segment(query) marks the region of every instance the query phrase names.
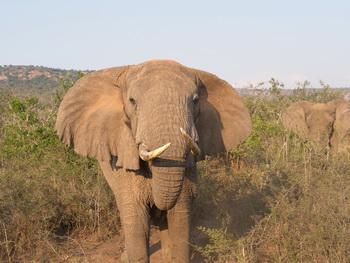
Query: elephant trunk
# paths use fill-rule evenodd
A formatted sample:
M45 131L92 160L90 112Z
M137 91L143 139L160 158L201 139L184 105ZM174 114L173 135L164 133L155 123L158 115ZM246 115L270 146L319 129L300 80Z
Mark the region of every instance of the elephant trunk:
M144 150L148 148L144 144L140 145L139 150L140 156L142 160L152 161L151 170L152 168L152 184L153 198L156 206L161 210L170 210L175 204L181 191L184 178L187 148L191 149L192 153L200 154L200 150L194 139L189 135L186 132L182 127L179 130L181 134L177 139L172 139L174 143L168 143L151 151Z
M159 149L164 146L158 147L160 145L170 145L167 149L155 158L149 160L150 168L152 175L152 190L153 200L157 208L161 210L169 210L174 206L181 192L182 187L185 174L185 169L186 159L189 149L188 145L181 135L179 127L176 131L160 136L158 142L154 144L152 143L152 149ZM150 151L154 153L154 150ZM142 145L140 147L142 150Z
M172 208L175 204L181 192L183 181L184 179L185 167L160 167L152 166L152 190L154 202L157 208L161 210L168 210Z
M168 154L167 156L161 155L167 151L174 153L174 149L169 150L171 143L168 143L154 150L148 151L146 146L142 143L139 147L139 154L141 159L145 161L150 161L152 173L152 186L153 198L154 202L158 209L163 210L169 210L174 206L181 191L185 170L185 158L180 158L174 159L174 156Z
M152 176L152 193L154 203L159 210L169 210L175 205L181 192L185 174L185 169L187 156L190 150L197 153L200 150L196 148L196 138L192 139L185 135L186 132L193 136L191 132L194 128L194 123L187 98L178 94L178 89L170 87L160 94L159 90L164 90L164 88L153 89L148 91L147 97L152 98L156 101L162 101L162 104L152 103L145 103L138 115L138 125L136 139L139 146L139 151L141 159L148 161Z
M153 200L157 208L161 210L169 210L174 206L181 192L182 187L185 174L185 167L186 159L189 148L186 142L180 134L180 130L178 128L177 131L171 132L172 136L165 134L161 136L158 145L162 145L166 142L170 142L171 144L169 148L159 156L151 161L150 166L152 174L152 190Z

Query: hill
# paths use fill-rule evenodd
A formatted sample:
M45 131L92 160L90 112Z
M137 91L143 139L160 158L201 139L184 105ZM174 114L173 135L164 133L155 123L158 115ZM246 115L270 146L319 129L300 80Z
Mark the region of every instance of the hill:
M77 70L68 70L44 67L42 66L37 66L29 65L31 66L15 65L5 65L0 67L0 89L6 90L10 90L16 94L29 95L38 95L42 96L49 95L53 94L53 93L59 85L62 79L76 81L74 80L78 79L82 72Z
M63 80L71 82L75 82L80 77L82 73L87 73L92 71L71 70L52 68L42 66L24 65L0 65L0 90L5 90L10 91L16 95L20 95L29 96L34 95L43 98L49 98L57 89ZM248 96L262 96L267 97L269 96L271 87L275 87L278 86L282 95L290 96L297 90L303 90L309 93L316 93L321 90L318 88L313 88L308 81L296 83L296 86L291 89L286 89L282 83L272 78L271 80L265 83L263 81L256 86L241 87L236 89L241 95ZM350 87L346 88L336 88L332 87L332 89L342 92L350 92ZM322 88L331 88L330 86L321 82Z

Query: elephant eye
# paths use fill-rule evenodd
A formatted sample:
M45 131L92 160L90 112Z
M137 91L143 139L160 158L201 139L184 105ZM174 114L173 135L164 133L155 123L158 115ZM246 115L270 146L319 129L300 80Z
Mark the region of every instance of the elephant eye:
M198 104L199 100L199 98L198 94L195 94L193 97L193 102L194 104Z
M129 100L129 101L132 105L136 105L136 102L134 98L130 97Z

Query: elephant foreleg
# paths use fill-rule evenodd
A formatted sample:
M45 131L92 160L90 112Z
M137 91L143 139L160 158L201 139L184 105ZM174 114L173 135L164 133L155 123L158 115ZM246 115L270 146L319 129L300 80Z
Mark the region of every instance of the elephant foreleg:
M121 215L122 226L124 231L125 237L125 251L123 256L123 260L127 262L149 262L149 217L144 215L140 215L139 211L135 211L141 208L135 208L135 205L127 207L126 208L124 203L123 211L124 211Z
M175 207L168 212L168 231L171 250L171 262L180 262L182 263L189 262L190 254L190 243L189 245L190 237L190 223L191 225L190 218L190 202L183 202L185 203L180 202L175 205Z
M150 221L150 217L148 207L137 199L134 194L134 190L131 184L130 180L120 180L118 187L116 196L118 209L119 209L122 226L125 237L125 252L123 256L125 262L149 262L149 243Z
M113 172L109 162L100 162L104 175L108 183L115 195L125 237L125 250L122 256L122 262L149 262L149 222L150 218L148 209L144 202L140 201L140 196L142 196L142 189L144 189L144 182L139 182L135 179L134 174L126 172L120 169L120 170Z

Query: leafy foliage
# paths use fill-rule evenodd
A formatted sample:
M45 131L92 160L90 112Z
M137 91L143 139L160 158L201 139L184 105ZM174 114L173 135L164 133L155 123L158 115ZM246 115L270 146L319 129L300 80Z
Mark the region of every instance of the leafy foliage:
M73 151L60 143L53 128L60 92L58 92L56 104L44 106L34 97L27 97L22 99L8 95L0 104L3 109L0 144L0 258L9 261L23 261L24 259L49 257L53 247L57 246L57 238L64 240L71 236L92 233L96 233L102 238L118 231L119 227L119 221L115 206L114 196L109 190L94 160L78 157ZM62 85L63 90L68 89L68 85L66 81Z

